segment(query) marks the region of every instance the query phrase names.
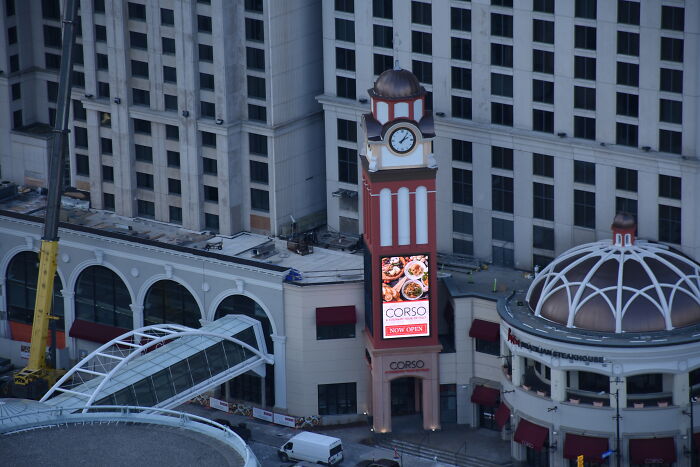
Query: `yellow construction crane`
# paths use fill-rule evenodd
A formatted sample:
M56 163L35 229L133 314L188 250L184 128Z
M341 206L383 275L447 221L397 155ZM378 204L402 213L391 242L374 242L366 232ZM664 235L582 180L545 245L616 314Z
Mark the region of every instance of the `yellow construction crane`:
M50 320L56 318L51 315L54 279L57 267L58 239L58 226L67 135L72 72L74 57L75 31L78 2L74 0L66 0L64 12L62 40L62 54L59 75L59 86L57 100L57 109L49 157L48 186L46 215L40 253L39 269L32 329L30 355L27 366L15 375L12 392L15 397L40 398L65 371L52 368L47 365L45 352Z

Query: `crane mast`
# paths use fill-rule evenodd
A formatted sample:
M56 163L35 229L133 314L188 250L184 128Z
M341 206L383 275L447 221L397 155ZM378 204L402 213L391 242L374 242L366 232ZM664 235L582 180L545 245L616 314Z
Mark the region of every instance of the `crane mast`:
M62 50L57 101L57 109L50 149L49 160L47 206L40 252L39 267L31 338L30 355L27 366L14 376L13 395L34 398L42 395L65 371L49 368L46 361L45 348L49 330L54 282L57 266L59 213L68 129L74 55L75 31L78 0L66 0L63 19Z

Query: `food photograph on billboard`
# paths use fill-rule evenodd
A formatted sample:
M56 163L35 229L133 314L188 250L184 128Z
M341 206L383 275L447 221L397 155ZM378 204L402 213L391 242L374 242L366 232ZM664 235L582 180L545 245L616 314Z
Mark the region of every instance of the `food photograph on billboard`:
M429 335L429 255L416 255L414 256L394 256L381 258L382 296L382 316L383 338L420 337Z

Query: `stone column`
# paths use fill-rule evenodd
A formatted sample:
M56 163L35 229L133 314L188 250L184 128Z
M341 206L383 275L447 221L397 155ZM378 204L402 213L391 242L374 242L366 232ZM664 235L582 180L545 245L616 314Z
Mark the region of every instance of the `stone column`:
M672 405L680 406L683 407L689 403L690 390L689 379L688 373L684 372L683 373L673 374L673 384Z
M567 400L566 393L566 371L552 368L551 371L551 389L551 397L553 401L560 402Z
M77 357L77 339L69 337L70 328L76 319L75 312L75 292L71 290L63 289L62 288L61 293L63 297L64 313L65 335L66 346L68 350L70 361L76 361Z
M512 382L515 387L521 386L522 382L522 357L514 354L512 356L511 368L512 374Z
M7 309L7 299L6 280L3 276L0 280L0 296L5 297L5 299L0 301L0 337L7 338L11 337L9 322L9 315Z
M144 326L144 317L143 313L144 307L143 305L131 304L130 308L132 311L133 325L133 329L137 329Z
M439 352L432 352L428 355L431 361L431 366L434 370L429 373L429 377L423 379L423 428L427 430L438 430L441 428L440 421L440 399L439 376L438 372L439 362L438 360Z
M274 349L274 356L275 400L275 405L277 408L286 409L287 407L286 378L286 343L287 337L279 335L271 335Z

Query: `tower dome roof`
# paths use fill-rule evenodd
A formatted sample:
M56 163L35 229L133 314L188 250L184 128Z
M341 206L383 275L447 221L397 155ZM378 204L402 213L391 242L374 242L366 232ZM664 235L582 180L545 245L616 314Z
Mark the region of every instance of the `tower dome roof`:
M662 244L638 240L631 243L619 238L614 241L607 240L581 245L564 252L538 274L528 290L527 301L532 312L536 315L568 327L605 332L641 332L666 331L700 323L700 265L684 255ZM612 228L634 229L634 221L618 215Z
M386 70L379 76L370 92L375 97L393 99L416 97L423 93L423 89L415 75L410 71L398 68Z

